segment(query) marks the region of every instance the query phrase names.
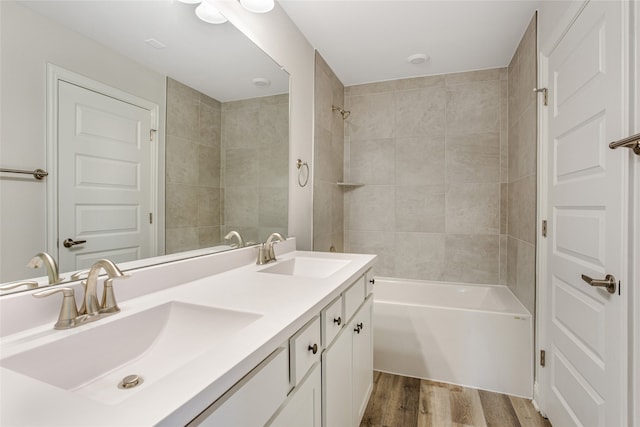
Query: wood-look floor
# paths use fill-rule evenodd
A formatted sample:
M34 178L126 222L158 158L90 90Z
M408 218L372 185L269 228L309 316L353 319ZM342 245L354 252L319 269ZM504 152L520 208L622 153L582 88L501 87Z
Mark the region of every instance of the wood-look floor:
M360 427L460 427L464 426L509 427L513 426L524 427L551 427L550 423L537 412L530 401L526 399L438 382L383 373L375 371L374 376L374 387Z

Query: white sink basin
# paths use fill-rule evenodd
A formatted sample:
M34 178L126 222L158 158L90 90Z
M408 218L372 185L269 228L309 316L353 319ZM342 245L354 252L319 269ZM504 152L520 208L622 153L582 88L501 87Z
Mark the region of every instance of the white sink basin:
M324 258L304 257L297 257L287 260L279 261L274 265L258 271L266 273L297 276L311 278L325 278L330 276L351 262L348 260L337 260Z
M4 367L59 388L79 393L102 403L114 404L119 402L174 371L201 354L213 345L219 345L238 331L262 316L258 314L221 309L177 302L170 302L135 314L108 321L101 325L1 360L0 364ZM118 389L118 385L127 375L138 375L144 380L140 385L127 389Z

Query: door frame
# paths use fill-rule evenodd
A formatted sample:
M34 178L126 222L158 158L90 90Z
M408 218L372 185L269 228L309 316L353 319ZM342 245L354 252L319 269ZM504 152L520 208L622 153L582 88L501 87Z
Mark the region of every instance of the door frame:
M547 377L540 366L540 351L548 348L549 336L545 327L545 318L550 314L546 309L549 298L550 289L544 281L548 271L548 258L547 243L542 236L542 220L548 220L547 215L549 203L548 176L550 166L546 161L548 154L548 116L551 106L547 107L538 101L537 194L537 230L538 242L536 252L536 315L534 388L533 405L546 417L547 398L545 394ZM617 278L622 282L622 292L626 293L628 304L624 307L626 322L622 336L625 342L620 345L628 355L626 370L630 376L635 373L635 380L640 379L640 362L635 360L640 351L640 330L635 331L638 342L630 336L634 331L632 323L634 314L640 307L640 291L634 296L632 289L633 278L631 268L633 264L633 247L640 252L640 232L636 227L634 237L628 234L633 229L632 218L633 187L630 162L625 162L623 193L628 196L622 208L626 215L621 241L624 274ZM538 30L538 88L549 88L549 57L589 2L595 0L582 0L571 4L552 30L545 46L540 44L540 34ZM632 103L629 94L629 77L633 69L630 59L630 40L625 40L622 57L625 62L622 70L624 77L623 85L626 96L622 99L623 106L621 119L624 128L627 132L632 129L630 109ZM640 410L634 402L634 391L640 394L640 385L634 385L632 378L631 382L621 385L627 398L623 419L628 423L637 422L640 418L633 419L635 415L640 417ZM623 32L628 31L632 18L628 3L621 5L626 12ZM639 31L640 18L636 9L635 16L636 27L634 31ZM625 150L624 156L631 156L631 150ZM640 227L640 218L636 218L637 227ZM640 272L635 271L636 278L640 278ZM640 203L636 200L636 209L640 208ZM636 82L636 92L639 86L640 82ZM640 315L635 314L636 320ZM640 173L640 168L635 169ZM635 58L636 64L639 58Z
M158 165L159 153L158 147L159 105L69 70L47 62L46 72L46 168L49 172L46 182L46 251L53 255L55 259L59 259L58 228L58 116L58 81L64 81L112 98L117 99L150 111L151 115L151 129L154 133L154 139L151 145L151 160L150 206L154 217L158 219L159 205L158 189L159 175L159 169ZM152 225L150 236L152 256L158 255L158 226L160 221L156 220Z

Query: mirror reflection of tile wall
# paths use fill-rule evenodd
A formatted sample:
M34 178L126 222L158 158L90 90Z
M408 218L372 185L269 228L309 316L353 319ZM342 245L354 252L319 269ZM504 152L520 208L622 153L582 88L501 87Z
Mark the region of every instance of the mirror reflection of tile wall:
M287 235L288 203L288 122L289 100L286 94L222 103L172 79L168 79L167 92L166 215L166 254L223 244L226 233L231 230L238 230L246 241L264 241L269 234L275 231Z
M222 103L168 77L167 88L166 185L166 254L216 245L221 243L221 190L220 186L221 104Z

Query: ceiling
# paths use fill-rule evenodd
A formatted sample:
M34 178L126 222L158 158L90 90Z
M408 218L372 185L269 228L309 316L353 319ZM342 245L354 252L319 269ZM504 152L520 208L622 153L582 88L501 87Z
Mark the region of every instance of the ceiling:
M498 1L478 0L306 0L278 0L284 10L331 67L345 86L410 77L503 67L508 65L525 30L540 2L527 0L502 0ZM425 53L431 57L426 63L418 65L409 64L406 57L418 53Z
M136 1L88 0L80 1L58 0L20 0L19 3L136 61L160 73L183 83L222 102L258 97L289 92L289 77L277 64L230 23L215 25L204 23L195 16L195 5L185 4L172 0ZM265 78L271 81L270 87L257 87L251 82L255 78ZM165 48L157 49L144 42L149 39L154 39L164 44Z

